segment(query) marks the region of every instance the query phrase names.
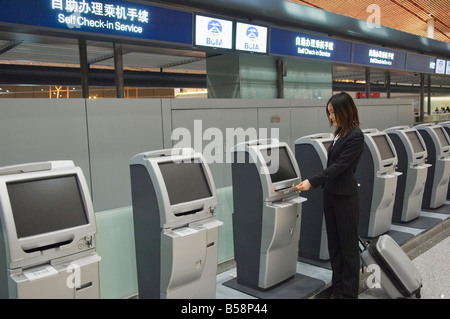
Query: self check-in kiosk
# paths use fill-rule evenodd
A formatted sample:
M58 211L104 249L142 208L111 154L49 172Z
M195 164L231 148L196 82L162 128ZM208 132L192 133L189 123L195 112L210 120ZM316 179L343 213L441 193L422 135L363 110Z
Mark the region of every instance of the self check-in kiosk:
M99 298L99 262L101 258L97 253L95 244L96 226L94 211L88 187L81 169L71 161L50 161L0 167L0 298L21 299L94 299Z
M398 177L401 173L396 171L396 166L398 162L396 151L394 146L387 133L376 129L363 130L365 143L364 149L355 175L360 186L360 192L361 212L358 230L361 237L373 238L389 231L392 223L393 208L395 200L395 195Z
M133 212L139 298L166 299L181 298L194 298L211 299L216 297L216 283L218 252L218 227L223 223L216 219L215 212L217 204L217 195L215 185L209 168L202 155L190 148L152 151L138 154L129 160L130 169Z
M232 179L233 193L233 224L234 252L237 269L237 282L242 285L259 289L266 289L291 278L296 274L302 205L305 200L293 187L301 181L300 172L294 156L287 144L271 139L251 141L239 144L233 147Z
M427 209L435 209L445 204L448 189L450 169L450 140L448 135L442 126L431 123L425 123L414 126L421 135L426 145L427 153L427 164L431 165L428 170L422 204L422 208Z
M323 192L322 188L312 188L301 195L308 200L302 204L302 216L299 246L299 258L304 258L319 261L324 261L329 260L329 258L326 229L323 211ZM328 148L333 142L333 133L320 133L301 137L295 141L295 155L301 175L306 178L320 172L327 167L327 152Z
M437 124L440 125L443 127L447 134L448 135L450 136L450 121L444 121L446 122L441 122ZM449 182L449 187L447 193L447 200L450 200L450 180Z
M397 126L384 130L389 136L396 150L398 161L397 170L402 173L398 178L392 221L397 222L408 222L420 216L421 208L427 175L430 164L426 164L427 154L426 145L417 129L406 126Z

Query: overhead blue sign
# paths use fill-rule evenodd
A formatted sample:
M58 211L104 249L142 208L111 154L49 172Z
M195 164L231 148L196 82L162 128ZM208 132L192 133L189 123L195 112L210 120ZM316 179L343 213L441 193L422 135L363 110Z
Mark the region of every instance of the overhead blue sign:
M435 66L436 58L429 56L409 53L407 55L406 65L406 69L412 71L431 73L435 73Z
M17 0L4 3L0 12L0 22L5 22L76 31L97 33L162 41L192 44L192 14L188 12L172 10L158 7L123 1L115 0Z
M405 69L406 57L406 53L404 52L386 48L382 47L377 47L358 43L354 43L353 50L353 58L352 62L358 64L381 67L399 69Z
M271 54L276 54L293 56L310 58L343 62L351 62L351 42L301 33L275 28L271 28L270 51Z

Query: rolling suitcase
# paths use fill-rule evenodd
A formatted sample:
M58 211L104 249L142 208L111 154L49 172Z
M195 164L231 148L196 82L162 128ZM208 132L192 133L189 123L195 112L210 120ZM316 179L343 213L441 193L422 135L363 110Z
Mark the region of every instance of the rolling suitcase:
M376 280L390 297L394 299L401 298L408 298L414 295L417 299L421 297L420 293L422 286L422 280L421 275L408 256L398 244L388 235L382 235L369 242L364 242L360 237L360 244L361 258L364 265L372 272Z

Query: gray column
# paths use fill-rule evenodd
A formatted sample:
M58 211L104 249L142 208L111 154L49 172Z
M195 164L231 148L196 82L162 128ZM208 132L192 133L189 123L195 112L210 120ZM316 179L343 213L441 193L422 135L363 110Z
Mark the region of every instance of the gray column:
M419 116L419 122L423 122L424 120L424 78L425 80L424 74L421 73L420 76L420 96L419 107L420 111ZM429 112L428 114L430 114Z
M115 43L113 44L114 50L114 60L115 70L116 92L116 98L124 98L124 81L123 66L123 62L122 45L120 44Z
M366 83L365 87L366 99L369 99L370 97L371 90L370 89L370 70L371 69L367 68L365 70L365 79Z
M287 72L286 65L286 61L285 61L281 59L279 60L277 60L277 78L278 98L284 98L284 76L285 78Z
M386 71L385 76L385 85L386 89L387 99L390 99L391 95L391 86L390 84L391 80L391 76L390 71Z
M87 56L87 50L86 41L81 39L78 41L79 47L80 72L81 79L82 97L84 98L89 98L89 66Z

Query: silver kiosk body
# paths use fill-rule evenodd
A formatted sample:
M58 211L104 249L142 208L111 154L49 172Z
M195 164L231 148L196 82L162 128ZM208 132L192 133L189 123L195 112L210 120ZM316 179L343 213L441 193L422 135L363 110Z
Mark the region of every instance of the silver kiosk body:
M19 299L99 299L99 262L101 258L97 253L95 241L96 227L95 216L88 186L80 167L75 167L73 161L51 161L0 167L0 298Z
M216 282L218 255L218 227L223 224L216 219L215 212L217 204L217 195L215 185L210 170L201 153L194 152L191 148L152 151L138 154L129 160L130 168L132 197L139 298L144 299L192 299L196 298L209 299L216 298Z
M444 121L446 122L441 122L437 124L440 125L445 129L446 133L450 136L450 121ZM447 200L450 200L450 180L449 182L449 187L447 193Z
M303 203L301 227L299 245L299 257L320 261L324 261L329 260L328 245L326 229L323 211L323 192L322 188L312 188L308 191L301 194L307 201ZM320 133L301 137L295 141L295 156L302 176L306 178L320 172L327 167L328 149L333 142L334 135L331 133Z
M361 211L359 225L358 229L360 236L370 238L376 237L389 231L392 223L393 209L398 178L401 173L396 171L396 166L398 162L397 155L393 144L386 132L380 131L376 129L363 130L365 143L364 149L355 175L360 185L360 193Z
M427 164L431 164L428 171L422 204L422 208L429 209L434 209L444 205L446 201L449 182L450 166L450 139L443 126L430 123L425 123L414 126L416 127L425 142L427 150Z
M277 140L258 140L238 144L232 148L233 157L232 170L233 202L233 224L234 252L237 269L237 282L242 285L259 289L266 289L294 277L296 273L302 204L306 199L299 196L298 192L292 188L301 181L300 172L293 153L286 143L281 143Z
M424 190L428 169L432 165L426 164L427 154L426 145L417 129L406 126L398 126L384 130L389 136L395 147L398 159L397 170L402 173L398 179L393 215L392 221L396 222L408 222L420 216Z

